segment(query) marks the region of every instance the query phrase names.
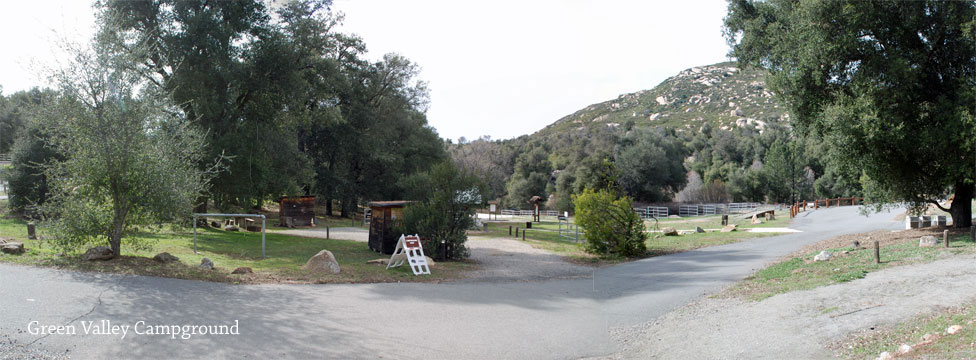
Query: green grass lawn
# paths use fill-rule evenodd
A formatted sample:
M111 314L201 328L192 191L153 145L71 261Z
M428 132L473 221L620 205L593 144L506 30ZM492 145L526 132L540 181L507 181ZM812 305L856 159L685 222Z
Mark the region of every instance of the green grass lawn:
M678 236L664 236L658 233L649 233L646 243L648 250L647 256L656 256L692 250L704 247L734 243L747 239L777 235L777 233L754 233L737 231L729 233L714 232L685 234ZM628 259L602 258L584 252L574 238L561 237L558 231L560 224L556 221L543 221L539 223L534 223L525 236L526 242L532 246L566 256L577 262L602 265L609 263L616 263ZM517 222L492 222L488 224L488 232L470 232L475 236L521 239L525 224L524 220ZM784 226L788 224L788 220L776 219L771 226ZM514 233L516 225L520 231L519 237L515 237ZM694 224L690 228L676 227L680 230L694 230ZM580 242L585 241L584 235L580 233ZM509 226L513 228L511 237L509 233ZM716 221L720 224L721 220L719 216Z
M827 249L836 255L829 261L817 262L811 261L819 251L810 252L800 257L795 257L769 266L757 272L727 290L725 295L738 296L757 301L779 294L794 291L805 290L862 278L870 272L894 266L928 262L958 254L976 252L976 243L969 241L968 233L951 236L951 248L945 248L942 244L932 247L923 248L918 246L918 240L881 247L881 264L875 264L873 252L873 248L865 248L854 250L850 247ZM843 254L845 250L850 252Z
M261 233L231 232L209 228L199 229L197 248L200 253L193 253L193 230L145 232L132 235L151 244L151 250L138 250L123 243L121 258L109 261L83 262L77 253L61 257L49 241L27 240L26 222L12 219L0 219L0 237L11 238L24 243L29 250L23 255L0 254L1 262L48 266L89 271L113 272L216 281L247 283L280 282L313 283L345 283L413 281L436 281L455 278L474 265L464 262L445 262L434 265L431 276L416 276L405 266L388 270L383 265L366 264L367 260L390 257L369 250L366 243L343 240L331 240L297 237L268 232L266 240L267 259L261 259ZM332 251L342 270L340 274L328 275L310 273L300 269L310 257L324 249ZM159 252L167 252L180 258L180 264L162 265L150 259ZM203 271L196 267L204 256L210 258L217 267L217 271ZM230 275L231 271L237 267L251 267L255 273L250 275ZM38 232L42 239L48 235L41 227Z
M659 219L657 224L659 228L668 227L672 227L678 230L693 230L697 227L701 227L704 229L719 229L723 227L721 223L721 214L714 216L708 216ZM735 224L739 228L787 227L790 224L789 211L775 211L775 220L767 221L763 218L763 224L751 224L751 219L744 219L745 214L729 214L729 224ZM654 224L654 220L644 222L649 230Z

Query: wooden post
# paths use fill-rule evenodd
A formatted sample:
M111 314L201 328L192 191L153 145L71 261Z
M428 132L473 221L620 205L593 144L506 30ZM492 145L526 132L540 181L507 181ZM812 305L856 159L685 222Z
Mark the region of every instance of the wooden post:
M37 239L36 232L36 227L34 223L32 222L28 222L27 226L28 234L28 239L32 240L36 240Z
M326 231L327 236L326 239L330 239L330 228L327 224Z
M519 227L515 227L515 236L516 238L519 237Z
M512 236L512 228L513 228L510 224L509 229L509 236Z
M829 208L830 201L829 197L828 199L825 199L825 207L828 208Z
M976 225L972 225L974 226L971 226L970 236L970 240L973 242L976 242Z
M803 210L806 211L807 206L807 202L805 200L802 202Z
M874 241L874 256L876 264L880 264L880 252L879 241Z
M526 236L527 230L524 230L522 233L522 240L524 241L526 240Z
M949 232L948 230L944 230L943 235L943 240L945 244L945 247L948 248L950 247L949 240Z

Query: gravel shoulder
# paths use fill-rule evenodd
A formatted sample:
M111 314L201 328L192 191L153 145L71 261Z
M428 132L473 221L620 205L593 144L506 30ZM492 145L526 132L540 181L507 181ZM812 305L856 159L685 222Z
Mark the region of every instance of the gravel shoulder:
M559 279L591 278L594 272L594 268L568 262L564 257L544 250L535 248L521 241L501 238L470 237L466 244L471 253L470 259L479 265L479 269L468 272L467 279L473 281L537 281Z
M612 358L779 359L826 359L836 357L827 347L856 331L864 332L891 325L947 307L958 306L976 299L976 266L976 256L968 254L924 264L891 268L868 274L864 279L820 288L777 295L760 302L755 302L734 298L705 298L671 312L655 321L628 328L613 329L613 336L627 347ZM688 347L690 339L695 345Z

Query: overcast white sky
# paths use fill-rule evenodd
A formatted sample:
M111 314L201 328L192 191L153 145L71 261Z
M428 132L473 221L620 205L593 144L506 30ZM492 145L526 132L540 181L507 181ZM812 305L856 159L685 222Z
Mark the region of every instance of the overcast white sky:
M659 1L505 0L489 2L458 1L336 0L332 8L347 14L342 30L362 36L374 60L386 53L397 52L422 66L421 79L429 82L432 103L427 118L443 137L472 139L486 134L497 140L535 132L561 117L593 103L604 101L621 94L650 88L685 68L725 61L727 48L720 31L727 4L724 0ZM49 64L59 55L55 41L62 37L81 42L91 36L94 26L90 1L33 0L0 2L0 77L4 94L44 84L38 64Z

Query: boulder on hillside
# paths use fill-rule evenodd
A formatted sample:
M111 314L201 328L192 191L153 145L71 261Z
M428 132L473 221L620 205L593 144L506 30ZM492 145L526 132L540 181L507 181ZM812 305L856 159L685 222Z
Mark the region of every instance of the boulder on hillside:
M919 245L921 247L931 247L936 245L940 243L939 237L928 235L927 236L923 236L920 238Z
M0 244L0 249L3 253L12 254L23 254L25 251L23 244L19 242L5 242Z
M179 258L168 253L169 252L164 252L158 254L153 257L154 260L161 263L165 263L178 262Z
M833 256L834 255L830 252L826 251L822 251L814 257L814 261L826 261L830 260Z
M215 266L213 262L208 258L203 258L200 265L198 265L198 268L205 270L213 270Z
M666 236L677 236L679 235L678 231L674 228L668 227L664 227L666 228L662 228L662 233Z
M339 265L335 259L334 254L327 250L322 250L308 260L306 264L302 268L303 270L320 273L338 274L341 270Z
M114 253L111 248L104 246L99 246L88 249L80 258L84 261L107 260L114 258Z

